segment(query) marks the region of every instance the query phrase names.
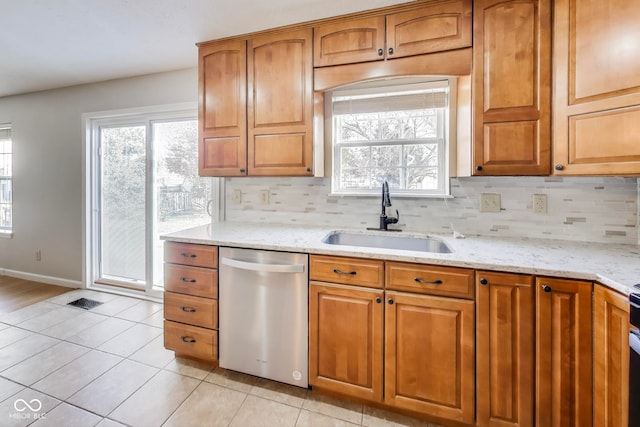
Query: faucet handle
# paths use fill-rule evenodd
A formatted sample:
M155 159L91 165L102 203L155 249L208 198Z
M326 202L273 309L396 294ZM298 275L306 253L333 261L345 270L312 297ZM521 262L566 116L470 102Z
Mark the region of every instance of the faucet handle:
M396 210L396 217L390 217L389 219L389 223L395 224L398 223L399 219L399 213L397 209Z

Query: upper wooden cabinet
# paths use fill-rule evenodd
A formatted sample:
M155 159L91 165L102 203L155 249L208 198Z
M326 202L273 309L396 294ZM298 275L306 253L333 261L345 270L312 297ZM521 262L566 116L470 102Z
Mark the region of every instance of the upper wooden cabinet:
M640 11L637 0L555 0L554 20L554 161L556 174L608 175L613 174L640 174L640 42Z
M473 93L473 124L472 173L476 175L548 175L550 171L550 141L551 55L550 47L551 31L551 19L550 0L480 0L474 2Z
M482 427L530 427L534 425L535 349L535 294L533 276L492 272L477 271L476 276L476 325L476 378L477 414L476 425Z
M292 32L262 36L248 40L248 85L250 92L248 102L248 175L287 175L308 176L312 175L313 149L313 79L312 53L312 32L311 28Z
M555 426L578 427L592 426L592 360L592 282L537 277L536 282L536 372L537 376L536 399L536 426Z
M594 316L593 320L594 330L594 426L605 427L628 427L629 395L629 318L630 306L626 297L600 285L596 285L594 291Z
M203 176L237 176L246 175L246 147L247 124L246 101L247 70L246 65L246 40L217 43L200 47L199 55L199 174Z
M237 40L201 45L199 67L200 79L199 88L200 98L199 119L200 133L199 156L199 171L201 175L214 176L313 176L313 119L314 103L312 87L313 81L312 54L312 29L308 29L265 35L246 40Z
M396 58L455 49L471 46L471 22L472 0L456 0L391 14L350 20L318 26L314 27L314 66L319 67Z

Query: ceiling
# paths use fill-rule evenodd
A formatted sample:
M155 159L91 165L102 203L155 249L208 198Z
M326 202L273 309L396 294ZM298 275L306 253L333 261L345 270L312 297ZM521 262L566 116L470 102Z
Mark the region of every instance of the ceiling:
M93 82L187 68L197 66L197 50L194 43L235 35L405 2L406 0L106 0L0 0L1 21L0 28L0 97Z

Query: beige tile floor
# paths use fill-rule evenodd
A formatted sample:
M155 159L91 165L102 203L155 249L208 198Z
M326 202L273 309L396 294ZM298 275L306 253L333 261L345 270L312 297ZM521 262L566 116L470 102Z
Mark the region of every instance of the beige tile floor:
M63 426L67 427L164 426L298 427L345 426L438 426L363 405L327 397L299 388L223 369L212 370L210 366L177 357L163 347L162 326L162 305L148 301L85 290L76 290L0 316L0 426ZM89 311L66 306L67 302L81 297L101 300L103 304Z

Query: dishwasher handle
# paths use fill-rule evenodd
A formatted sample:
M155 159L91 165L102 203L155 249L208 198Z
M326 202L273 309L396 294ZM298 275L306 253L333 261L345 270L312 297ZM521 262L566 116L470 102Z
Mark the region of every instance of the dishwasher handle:
M305 264L268 264L243 261L224 257L220 257L220 263L229 267L260 272L279 273L303 273L305 269Z

